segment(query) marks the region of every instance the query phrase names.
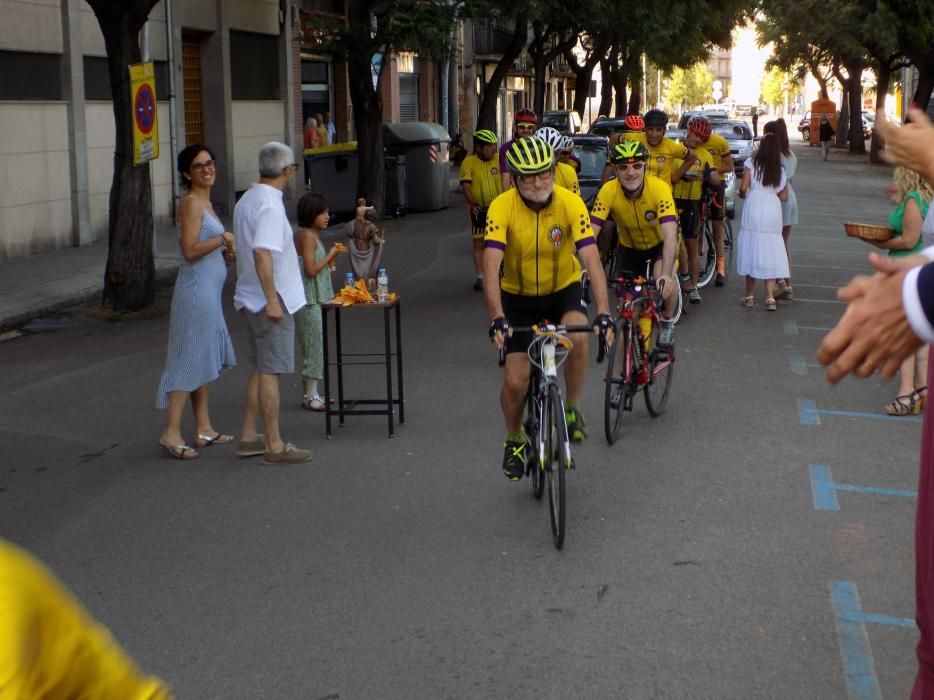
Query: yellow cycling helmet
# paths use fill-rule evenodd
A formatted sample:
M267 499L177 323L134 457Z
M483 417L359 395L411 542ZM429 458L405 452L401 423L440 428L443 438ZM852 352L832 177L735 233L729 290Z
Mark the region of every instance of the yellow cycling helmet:
M625 140L620 143L611 151L609 159L610 163L614 165L618 165L636 162L645 162L648 158L648 151L645 145L641 141L629 140Z
M554 166L555 158L554 149L547 143L536 138L524 137L515 140L506 152L506 162L511 173L515 175L531 175L546 172Z
M474 132L473 137L475 143L489 144L496 145L498 141L496 134L490 130L485 129Z

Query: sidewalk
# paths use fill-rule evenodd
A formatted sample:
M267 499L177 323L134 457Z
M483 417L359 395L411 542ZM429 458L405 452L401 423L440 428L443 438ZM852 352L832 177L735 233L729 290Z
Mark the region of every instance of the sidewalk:
M74 305L93 301L101 296L108 250L107 239L88 246L74 247L0 263L0 331L18 327L34 319ZM176 274L180 257L177 228L172 225L157 226L154 235L155 280L157 285L171 282ZM461 206L457 194L457 170L452 165L451 182L452 196L451 207ZM294 216L297 199L285 202L290 217ZM231 227L231 217L220 217L228 231Z

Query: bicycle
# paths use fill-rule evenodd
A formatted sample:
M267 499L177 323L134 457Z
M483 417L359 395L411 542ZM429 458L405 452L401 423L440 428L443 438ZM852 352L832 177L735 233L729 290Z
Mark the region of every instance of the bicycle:
M673 347L661 348L656 345L660 328L660 310L663 304L663 285L660 289L650 277L634 277L629 271L608 283L617 292L619 307L614 340L606 352L607 364L605 383L604 428L608 444L614 444L618 436L623 414L632 411L634 396L642 389L647 410L654 419L665 411L671 388L675 356Z
M549 498L549 517L555 548L562 549L566 531L566 472L572 466L571 445L567 429L564 402L558 382L558 369L564 362L573 344L567 334L582 332L591 333L593 329L588 325L559 325L545 321L530 327L512 327L513 332L531 332L535 335L527 352L533 368L526 397L526 406L523 424L528 445L525 474L530 477L534 498L541 500L547 483ZM500 365L505 365L505 349L500 349ZM597 362L601 361L604 351L602 342Z
M699 270L697 288L706 288L714 278L716 273L716 251L712 219L710 215L713 207L721 208L725 207L725 203L716 203L713 198L713 192L710 188L706 188L701 201L700 219L702 223L702 227L698 242ZM724 278L728 277L732 266L734 250L734 241L733 230L730 216L725 215L723 219L724 257Z

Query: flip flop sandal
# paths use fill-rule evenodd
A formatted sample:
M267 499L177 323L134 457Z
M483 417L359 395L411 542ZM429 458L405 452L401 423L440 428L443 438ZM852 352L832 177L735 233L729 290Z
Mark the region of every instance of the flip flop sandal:
M200 448L204 448L216 444L227 444L234 441L234 436L218 433L217 435L211 436L200 434L197 436L197 440L194 444L195 447Z
M754 306L754 296L747 296L742 299L742 303L744 307L750 308Z
M885 407L885 413L892 416L904 416L914 414L916 403L914 394L898 396Z
M160 446L173 458L186 461L196 459L200 456L196 450L190 446L182 444L178 445L172 445L160 443Z
M777 303L774 298L770 298L766 300L765 305L767 311L777 311Z

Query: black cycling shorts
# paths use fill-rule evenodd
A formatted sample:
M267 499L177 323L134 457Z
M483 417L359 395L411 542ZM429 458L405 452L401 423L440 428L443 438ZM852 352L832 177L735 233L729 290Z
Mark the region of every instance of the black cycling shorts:
M725 219L725 196L726 184L721 179L721 183L716 187L704 186L712 193L709 214L710 219L716 221Z
M663 256L663 249L664 243L660 243L653 247L645 250L619 246L616 269L622 272L628 272L636 276L643 276L646 274L647 264L661 260ZM653 273L649 268L649 275Z
M559 325L567 312L576 311L586 315L587 310L582 298L582 286L580 282L576 282L552 294L541 296L526 296L502 292L502 303L505 316L511 326L529 327L546 320ZM506 353L527 352L533 338L531 330L524 332L515 332L506 339Z
M675 198L675 205L679 213L679 220L682 237L686 240L694 240L698 237L700 226L700 200Z

